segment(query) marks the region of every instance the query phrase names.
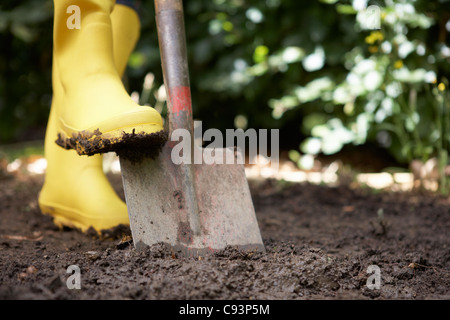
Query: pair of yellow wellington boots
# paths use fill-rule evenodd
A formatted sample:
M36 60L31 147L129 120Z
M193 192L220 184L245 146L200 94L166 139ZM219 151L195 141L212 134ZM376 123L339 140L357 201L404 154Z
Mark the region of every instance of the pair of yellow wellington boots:
M123 85L121 78L130 55L138 39L140 32L140 23L136 12L131 8L123 5L115 4L115 0L54 0L54 8L53 87L53 97L45 142L45 153L47 161L47 170L44 184L39 196L39 206L43 213L53 216L55 224L60 227L67 226L85 231L92 228L98 232L121 225L130 225L126 205L114 191L103 171L101 153L113 150L115 145L126 144L126 137L139 133L151 137L163 131L163 122L159 113L151 107L140 106L133 102ZM69 7L74 5L79 8L80 20L79 28L69 28L67 22L70 17Z

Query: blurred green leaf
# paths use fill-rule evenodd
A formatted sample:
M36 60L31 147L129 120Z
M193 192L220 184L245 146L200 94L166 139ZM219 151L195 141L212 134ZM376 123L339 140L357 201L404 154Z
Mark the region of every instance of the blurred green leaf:
M352 5L338 4L337 3L336 8L337 12L341 14L356 14L357 12L353 7Z

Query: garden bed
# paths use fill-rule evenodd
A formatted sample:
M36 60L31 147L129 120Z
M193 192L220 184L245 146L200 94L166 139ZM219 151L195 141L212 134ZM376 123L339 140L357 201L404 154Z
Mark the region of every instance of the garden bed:
M200 259L175 257L169 250L157 245L140 252L134 249L127 229L115 237L102 239L73 230L57 230L50 218L39 213L37 197L45 176L17 174L0 179L0 271L0 299L288 299L450 299L450 198L424 192L394 192L344 185L332 186L282 182L274 180L250 181L252 195L266 253L248 253L230 248ZM69 290L67 268L74 264L80 268L81 290ZM120 174L108 174L119 195L123 196ZM380 288L373 288L373 270L367 268L373 265L379 267Z

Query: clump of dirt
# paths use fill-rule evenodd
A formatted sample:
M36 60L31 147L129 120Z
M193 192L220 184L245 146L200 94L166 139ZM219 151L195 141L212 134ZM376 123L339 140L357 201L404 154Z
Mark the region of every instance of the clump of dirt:
M148 158L155 159L168 139L168 133L164 131L154 133L150 134L141 133L135 134L126 134L125 132L122 138L123 142L119 143L112 151L115 151L118 156L129 161L133 163L140 163L143 159Z
M450 299L450 198L422 193L410 193L374 192L368 189L353 189L345 186L331 187L306 184L283 185L272 180L250 184L258 221L267 253L248 252L229 247L212 255L196 258L178 257L162 243L137 251L125 229L106 238L81 233L75 230L58 230L49 218L40 213L37 204L37 195L43 181L41 176L3 180L0 185L0 215L2 222L0 226L0 299L281 299L285 300L306 299ZM78 266L80 270L81 290L69 290L69 266ZM380 288L371 286L372 276L370 265L379 267ZM110 176L111 181L122 197L120 176Z
M123 132L119 138L115 139L105 139L102 134L98 129L92 133L84 132L77 136L69 138L64 137L60 132L58 135L58 139L54 142L64 149L72 149L76 150L78 154L89 156L100 153L114 152L119 156L132 162L140 162L145 158L155 158L160 152L162 147L166 142L168 138L168 132L162 131L149 134L144 132L136 133L135 132L129 133Z

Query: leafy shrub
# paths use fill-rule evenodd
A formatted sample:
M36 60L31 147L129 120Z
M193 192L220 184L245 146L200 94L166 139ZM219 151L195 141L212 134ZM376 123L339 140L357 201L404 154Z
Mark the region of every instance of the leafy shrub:
M448 151L450 147L449 84L445 76L450 75L449 20L449 0L317 0L309 1L287 0L200 0L184 2L191 84L195 117L204 120L204 128L280 128L282 143L289 140L302 142L298 149L290 153L300 163L305 154L310 159L319 153L334 154L347 144L376 143L388 149L400 162L407 163L414 159L427 159L436 155L442 166L448 163ZM23 130L34 126L45 126L51 99L51 81L52 1L30 0L18 2L5 0L0 5L0 39L3 47L0 56L0 142L18 138ZM142 92L144 79L149 72L153 73L155 91L162 83L159 52L152 1L141 1L142 30L140 41L129 62L127 85L130 91ZM140 102L154 104L155 97L146 91Z

